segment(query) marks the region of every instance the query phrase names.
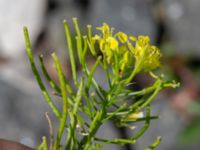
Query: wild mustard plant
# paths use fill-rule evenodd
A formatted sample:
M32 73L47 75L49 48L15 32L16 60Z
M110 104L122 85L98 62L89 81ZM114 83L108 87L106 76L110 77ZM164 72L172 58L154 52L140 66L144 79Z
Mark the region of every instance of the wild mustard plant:
M45 136L37 150L48 150L46 149L57 150L63 149L70 150L100 150L102 146L101 143L112 144L118 144L122 145L127 144L134 144L145 132L148 128L151 120L157 118L157 116L151 116L151 102L163 88L170 87L176 88L178 84L174 82L166 81L162 75L155 75L152 71L160 66L160 60L161 54L159 49L155 46L151 45L150 40L148 36L130 36L122 32L115 33L114 29L109 27L109 25L105 23L100 27L96 28L99 34L93 35L91 25L86 26L88 31L86 35L82 35L76 18L73 18L73 22L75 26L77 36L75 37L76 45L72 45L72 37L66 20L64 21L64 25L70 60L74 85L77 88L71 88L73 87L64 76L62 68L57 55L53 52L52 57L54 61L54 65L57 72L60 84L58 85L52 80L45 67L42 56L39 57L40 66L45 77L54 91L55 95L62 98L62 110L59 110L46 88L39 74L34 61L27 28L24 28L24 33L28 57L35 77L47 103L55 115L59 123L59 126L57 130L57 135L53 136L51 132L50 143L48 144ZM144 126L130 137L124 138L104 139L97 137L97 133L101 126L111 119L119 127L126 127L130 129L134 129L134 123L140 121L144 122ZM142 72L148 72L154 79L154 83L151 85L139 91L134 91L127 88L136 75ZM95 80L94 75L97 67L103 68L109 87L105 89ZM96 60L96 61L90 70L86 59L86 55L91 53ZM160 142L160 137L158 137L146 150L151 150L158 146ZM81 67L83 75L79 79L77 73L77 62ZM87 115L90 120L86 120L82 117ZM78 61L75 60L75 54L78 54ZM51 122L48 118L51 129L52 127ZM61 139L66 142L61 144ZM98 50L102 53L98 56Z

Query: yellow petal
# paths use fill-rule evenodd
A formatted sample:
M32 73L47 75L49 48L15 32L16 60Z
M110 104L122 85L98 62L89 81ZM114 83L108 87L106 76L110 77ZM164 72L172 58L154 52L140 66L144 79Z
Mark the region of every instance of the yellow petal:
M138 36L138 38L137 43L142 47L147 46L145 45L149 45L150 41L150 40L149 36L143 36L142 35Z
M104 24L100 27L97 27L97 30L101 30L103 34L103 37L106 38L110 36L111 34L111 32L110 28L107 23L102 23Z
M130 36L129 39L133 41L136 41L138 39L134 36Z
M135 112L131 114L128 116L128 119L136 119L144 117L144 113L142 112Z
M99 43L100 49L101 50L103 51L104 49L105 51L106 43L104 39L100 39Z
M119 39L122 43L126 43L128 39L128 37L125 33L121 32L118 32L117 35Z
M115 38L111 37L109 37L108 36L107 41L109 45L109 48L113 50L117 48L118 48L118 42Z

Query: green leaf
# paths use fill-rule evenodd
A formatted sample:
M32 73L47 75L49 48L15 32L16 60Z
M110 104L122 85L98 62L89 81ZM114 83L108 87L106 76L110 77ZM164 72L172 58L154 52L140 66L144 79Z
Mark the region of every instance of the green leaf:
M44 76L50 85L57 93L61 93L61 91L57 84L52 80L45 67L43 60L43 55L40 55L39 57L39 61L42 71L44 75Z
M161 136L157 137L155 141L147 148L144 150L155 150L153 149L157 148L161 141L161 137L159 137Z
M90 85L93 79L94 81L94 78L93 77L97 67L99 65L99 61L100 62L102 57L100 55L97 59L97 60L93 66L89 74L86 85L86 92L88 93Z
M65 33L67 41L69 52L70 59L72 71L73 78L75 85L78 85L77 77L76 66L74 56L73 47L71 37L70 31L66 20L64 20L63 23L64 23Z
M54 145L54 149L57 149L59 147L61 138L62 138L63 133L67 118L68 112L68 102L66 86L65 80L62 68L58 58L54 52L52 55L56 69L58 74L60 85L62 98L63 102L62 115L59 126L57 135L56 140Z
M52 100L47 90L44 85L37 69L34 61L32 50L29 37L28 31L27 27L24 27L24 34L26 45L26 49L30 64L31 64L31 68L40 88L45 99L48 104L52 110L56 117L60 119L61 117L61 115L58 109Z
M78 56L80 64L83 65L84 65L83 62L83 51L82 44L81 40L82 42L82 37L77 36L76 39L76 43L78 52Z
M197 141L200 137L200 120L196 120L198 121L192 122L184 129L180 135L179 140L182 144L187 144L185 145L190 144L191 144L195 142L197 142Z
M196 101L191 102L187 107L187 110L191 113L195 115L196 115L200 116L200 103Z
M82 98L84 85L84 81L82 77L81 80L77 93L77 94L75 98L75 104L73 108L73 114L75 115L77 113L78 109L80 103Z
M47 144L46 137L44 135L42 138L42 143L38 146L37 150L48 150L48 145Z
M94 46L94 42L92 38L92 26L90 25L87 26L88 30L88 45L91 52L93 56L97 56L97 54Z

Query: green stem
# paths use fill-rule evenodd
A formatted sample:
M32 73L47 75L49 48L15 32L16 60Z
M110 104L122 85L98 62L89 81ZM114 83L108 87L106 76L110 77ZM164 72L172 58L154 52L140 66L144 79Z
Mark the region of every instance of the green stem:
M95 116L94 119L93 119L88 131L88 135L84 137L83 138L80 143L79 148L79 150L81 150L83 146L84 146L83 150L88 150L91 144L92 140L94 137L96 133L102 124L103 123L102 121L104 118L106 114L107 105L105 102L103 105L102 103L102 108L98 111L97 111Z
M58 130L58 131L56 139L54 146L54 150L57 150L59 147L62 135L63 135L64 128L66 123L68 111L68 101L66 89L65 79L64 76L61 65L55 53L52 54L52 55L56 69L57 70L60 83L62 97L63 101L62 116Z
M38 150L48 150L48 148L47 141L45 136L42 137L42 142L37 149Z
M84 42L83 46L84 44L83 51L83 63L85 64L86 63L85 60L88 49L87 36L83 36L83 44Z
M127 84L131 82L131 81L138 72L138 67L136 65L133 71L130 76L126 79L125 80L125 84Z
M154 83L153 85L147 88L145 88L139 91L129 92L119 94L119 96L138 96L145 95L150 93L156 88Z
M87 26L88 30L88 45L91 52L93 56L97 56L96 49L95 51L94 43L92 39L92 26L90 25Z
M72 43L70 31L66 20L64 20L63 24L64 22L65 33L67 41L69 52L70 59L72 71L73 79L76 86L78 86L77 76L76 67L74 56L73 48Z
M51 98L43 83L38 71L35 64L32 51L30 43L30 41L27 27L24 27L24 34L26 45L26 50L28 55L29 61L31 65L32 70L34 74L35 78L37 81L39 86L46 101L52 110L56 117L60 119L61 117L61 115L59 111L54 103Z
M89 88L91 84L93 77L97 67L99 65L99 61L100 62L102 57L100 55L97 59L97 60L93 66L89 74L86 86L86 92L88 93L89 92Z
M82 42L82 38L80 30L78 23L77 18L73 18L73 23L74 23L77 35L76 40L77 44L77 48L79 60L79 61L83 66L83 55Z
M159 145L161 141L161 137L159 137L161 136L157 137L155 141L147 148L144 150L154 150L157 146L158 148L158 144Z
M44 65L43 59L43 55L40 55L39 57L39 61L42 71L44 75L44 76L49 83L52 88L58 93L62 92L61 91L60 89L56 84L51 78L48 73Z
M153 99L157 96L159 92L162 88L161 86L161 82L159 79L157 86L156 84L156 89L155 90L149 98L140 106L136 109L137 112L141 110L143 108L150 104Z
M98 141L111 144L122 144L120 145L128 144L132 144L136 143L136 140L127 139L121 138L117 138L109 140L98 138L93 138L97 141Z

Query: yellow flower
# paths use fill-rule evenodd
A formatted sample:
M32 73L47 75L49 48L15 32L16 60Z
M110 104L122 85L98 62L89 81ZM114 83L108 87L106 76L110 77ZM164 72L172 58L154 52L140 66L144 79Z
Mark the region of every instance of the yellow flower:
M111 32L110 28L107 23L102 23L104 24L100 27L97 27L97 31L98 30L102 31L103 34L103 38L109 38L107 37L111 36Z
M133 51L135 56L136 62L135 66L136 65L139 65L138 69L139 68L140 68L139 71L149 71L154 69L160 66L160 59L161 55L160 51L156 46L150 45L150 38L147 36L139 36L137 40L136 41L136 46Z
M121 72L123 73L126 68L128 66L128 62L129 63L131 58L129 57L131 56L129 51L126 51L123 55L123 56L120 67Z
M133 41L136 41L138 39L134 36L130 36L129 39Z
M108 37L106 40L102 39L99 40L99 43L100 49L102 52L110 50L114 50L118 48L118 42L115 38L111 37Z
M100 49L102 52L105 51L106 47L106 41L104 39L100 39L99 42Z
M136 70L135 72L137 73L141 71L149 71L156 68L160 66L160 56L161 58L160 50L156 47L152 45L150 45L150 38L147 36L143 36L141 35L136 38L135 36L130 36L128 37L125 33L121 32L119 32L113 36L112 35L112 30L109 26L108 24L104 23L101 27L97 27L97 30L100 30L102 34L100 35L94 35L93 40L98 42L99 46L100 49L103 54L105 59L108 64L113 64L113 60L114 56L115 56L119 57L116 59L120 60L119 65L119 69L122 74L129 68L130 69L131 68L127 66L135 66Z
M136 47L139 46L140 47L144 47L149 45L150 44L150 40L149 36L144 36L140 35L139 37L138 35L138 41L137 39Z
M144 72L145 71L149 71L155 69L160 66L160 62L161 54L159 49L155 46L149 46L146 50L145 54L144 55L144 62L142 66L141 66Z
M121 32L118 32L117 35L121 43L126 43L128 41L128 37L125 33Z
M98 40L101 38L99 35L95 34L95 36L91 38L95 41Z
M144 117L144 113L142 112L134 112L132 113L127 116L123 118L123 121L134 121L140 118Z
M109 24L103 23L103 24L101 27L97 27L97 30L100 30L102 33L102 37L96 35L92 38L99 40L99 44L101 51L103 51L111 49L113 50L117 48L118 46L118 41L113 37L112 36L112 32L109 26L107 25Z
M113 55L113 52L110 50L108 50L104 52L105 57L106 55L106 60L108 64L111 64Z
M118 48L118 42L115 38L111 37L108 37L106 40L108 44L108 47L113 50L117 48Z
M135 112L129 115L128 116L129 119L136 119L144 117L144 113L142 112Z

